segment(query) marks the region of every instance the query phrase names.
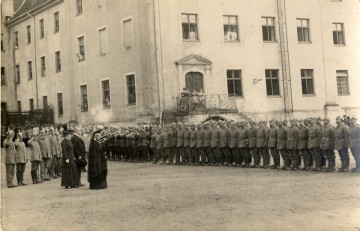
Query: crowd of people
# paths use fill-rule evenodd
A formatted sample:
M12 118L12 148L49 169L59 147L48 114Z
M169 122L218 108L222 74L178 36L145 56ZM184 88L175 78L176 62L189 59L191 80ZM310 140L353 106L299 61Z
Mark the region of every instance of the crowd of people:
M61 185L67 189L80 187L85 185L81 181L81 175L82 171L86 171L86 165L88 165L88 180L90 184L90 189L99 189L107 187L106 179L107 171L106 157L101 145L96 137L100 132L99 128L91 130L87 127L75 126L74 130L67 128L70 126L56 125L47 125L39 126L35 125L22 128L9 129L3 142L5 150L5 158L7 186L9 188L26 185L24 181L24 174L26 165L30 160L31 166L31 173L32 183L36 184L40 183L61 177ZM16 172L17 185L13 184L15 173ZM96 144L100 145L101 149L99 150ZM30 147L27 150L26 146Z
M360 172L360 127L355 116L338 116L334 127L328 117L284 120L258 121L251 119L236 121L210 121L197 124L191 123L174 123L163 125L141 125L116 128L112 127L100 127L96 125L75 126L73 131L67 126L37 126L8 130L4 141L7 184L8 188L17 187L13 183L15 172L18 186L26 185L24 181L24 174L27 161L31 161L31 177L34 184L61 177L61 186L68 188L75 188L83 186L80 173L88 168L88 180L90 184L90 189L101 189L107 187L107 159L128 162L149 162L172 165L217 166L228 166L252 168L317 171L332 172ZM349 148L355 161L355 167L350 170ZM340 158L341 165L340 169L335 169L336 151ZM28 155L26 146L31 147Z
M291 119L289 125L287 120L277 121L271 120L268 127L266 121L256 121L252 119L240 121L211 121L198 124L174 123L163 126L132 126L120 128L117 133L110 136L103 144L105 150L109 159L127 162L144 162L151 161L155 163L173 165L192 165L229 166L253 168L267 168L291 170L303 170L335 172L335 150L339 154L341 165L337 172L348 172L350 162L349 147L355 161L355 168L351 169L352 172L360 172L360 129L355 116L337 116L336 121L336 126L331 125L329 118L309 118L301 120ZM281 157L284 165L280 166ZM270 165L271 157L274 164Z

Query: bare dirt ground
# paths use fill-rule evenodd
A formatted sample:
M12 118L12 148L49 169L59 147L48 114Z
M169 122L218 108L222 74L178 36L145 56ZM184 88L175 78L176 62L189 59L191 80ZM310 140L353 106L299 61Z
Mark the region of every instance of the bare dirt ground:
M27 165L25 180L28 185L10 189L6 188L5 174L5 165L1 166L2 205L1 214L3 230L120 230L134 231L139 230L249 230L360 230L360 174L342 173L315 173L311 172L217 167L172 166L108 161L109 170L108 181L109 186L106 190L90 191L87 184L79 189L64 190L60 185L60 179L55 179L41 184L33 185L30 178L30 164ZM83 173L81 181L86 182L87 175Z

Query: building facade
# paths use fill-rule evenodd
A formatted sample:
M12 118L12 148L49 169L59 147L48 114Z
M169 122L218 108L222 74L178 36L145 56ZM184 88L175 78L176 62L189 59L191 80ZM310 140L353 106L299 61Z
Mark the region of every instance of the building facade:
M6 84L2 86L2 102L11 110L32 110L51 106L55 112L55 121L59 123L74 121L81 123L128 123L184 121L201 121L214 117L237 119L250 116L259 119L317 116L327 115L332 118L340 114L359 114L360 110L360 78L360 54L357 50L360 39L360 1L320 0L217 0L210 3L206 0L138 0L134 1L128 0L57 0L37 1L23 0L14 2L2 17L5 24L3 28L7 59L2 64L6 70Z

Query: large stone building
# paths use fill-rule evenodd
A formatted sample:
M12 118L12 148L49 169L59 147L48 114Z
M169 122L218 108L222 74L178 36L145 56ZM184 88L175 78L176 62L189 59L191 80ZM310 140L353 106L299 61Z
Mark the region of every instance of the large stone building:
M80 123L105 122L133 123L138 122L189 120L202 121L214 116L233 119L249 116L265 119L291 117L320 116L328 115L332 118L339 114L358 114L360 110L360 51L360 5L358 0L213 0L45 0L20 0L14 1L4 0L2 4L2 20L5 24L2 30L5 50L2 54L2 69L6 70L2 80L2 109L4 104L8 110L33 110L50 106L55 109L55 121L61 123L75 120ZM190 91L194 94L183 94Z

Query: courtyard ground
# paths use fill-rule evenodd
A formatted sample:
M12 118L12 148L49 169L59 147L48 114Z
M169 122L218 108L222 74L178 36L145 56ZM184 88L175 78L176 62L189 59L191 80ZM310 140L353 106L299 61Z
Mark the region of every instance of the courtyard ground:
M59 178L33 186L30 177L30 164L27 164L25 181L28 185L10 189L6 188L5 173L5 166L1 164L2 182L1 214L3 230L67 230L127 230L131 231L142 230L278 230L360 230L360 174L342 173L315 173L311 172L236 168L232 167L202 167L155 165L148 163L126 163L109 161L108 189L95 191L88 190L88 183L82 188L66 190L61 187ZM82 181L87 183L87 175L83 173Z

